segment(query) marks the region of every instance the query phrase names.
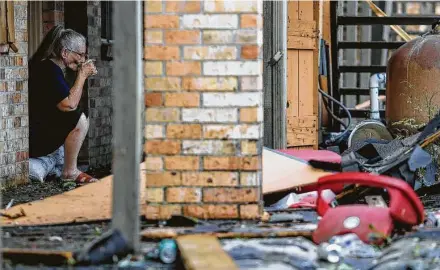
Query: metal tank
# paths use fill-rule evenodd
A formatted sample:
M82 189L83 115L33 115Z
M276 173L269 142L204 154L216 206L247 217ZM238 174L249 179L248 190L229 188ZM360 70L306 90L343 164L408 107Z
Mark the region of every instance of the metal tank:
M396 127L401 126L395 122L403 122L412 121L411 124L416 125L427 123L440 109L440 36L438 30L433 29L432 31L420 37L413 39L396 50L388 61L387 74L386 101L386 119L389 125Z

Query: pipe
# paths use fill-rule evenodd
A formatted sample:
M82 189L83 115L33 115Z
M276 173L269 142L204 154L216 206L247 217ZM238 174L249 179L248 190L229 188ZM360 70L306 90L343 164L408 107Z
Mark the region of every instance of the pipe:
M378 74L373 74L370 79L370 119L373 119L380 120L379 105L379 87L380 83L385 83L386 81L386 73L376 73Z
M322 106L323 98L322 96L318 96L321 98L318 101L318 114L319 118L318 125L318 142L320 143L322 140L322 136L323 114L323 110ZM319 48L321 48L323 25L323 12L324 0L319 0L319 18L318 39L318 44ZM321 49L318 49L318 52L319 66L323 64L323 61L321 61ZM318 74L318 85L320 82L320 74Z
M288 110L287 109L287 90L288 86L287 81L288 74L287 73L288 60L287 57L288 53L287 44L288 37L287 33L288 27L288 0L283 0L282 3L282 60L281 58L283 70L282 75L282 89L287 89L281 93L283 93L282 97L282 103L284 107L284 111ZM283 131L283 135L281 138L281 142L282 148L287 148L287 119L282 120L284 124Z

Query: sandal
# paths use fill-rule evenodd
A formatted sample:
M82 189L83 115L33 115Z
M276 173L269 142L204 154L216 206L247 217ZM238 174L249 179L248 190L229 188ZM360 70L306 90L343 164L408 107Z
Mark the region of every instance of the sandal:
M91 183L96 182L99 180L95 178L87 174L88 173L81 172L75 179L71 178L61 178L62 181L67 182L74 182L78 185L82 185Z

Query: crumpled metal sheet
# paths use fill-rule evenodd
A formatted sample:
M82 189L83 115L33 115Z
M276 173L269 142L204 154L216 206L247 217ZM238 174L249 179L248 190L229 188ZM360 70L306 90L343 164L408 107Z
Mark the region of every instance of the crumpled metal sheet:
M240 268L241 269L308 269L306 270L318 269L319 266L317 262L317 247L313 242L302 237L294 237L296 238L280 239L262 239L244 240L223 240L223 249L232 257Z
M383 252L381 256L375 260L374 264L369 268L372 270L393 270L402 269L425 270L440 269L440 239L430 238L408 237L397 241L393 243L387 248Z

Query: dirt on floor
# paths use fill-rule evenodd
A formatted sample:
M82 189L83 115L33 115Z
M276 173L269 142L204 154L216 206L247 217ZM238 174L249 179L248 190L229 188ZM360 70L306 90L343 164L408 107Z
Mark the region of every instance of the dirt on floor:
M79 251L92 241L98 238L104 233L110 229L111 225L109 221L98 222L77 224L62 225L42 226L30 226L4 227L0 232L4 247L12 248L27 249L74 251ZM17 265L5 260L3 263L3 269L67 269L67 266L61 267L53 267L30 265ZM146 262L147 269L179 269L175 264L164 264L156 260L150 260ZM117 269L117 264L113 265L105 265L85 267L84 266L76 269ZM142 242L141 247L142 250L149 250L156 247L157 242ZM141 222L141 228L143 229L150 225L145 222ZM71 267L68 269L75 269L77 268ZM139 269L137 268L129 268L132 269Z
M13 198L13 205L21 204L44 199L44 198L59 194L72 189L76 187L71 183L62 183L59 179L51 178L47 178L44 183L36 182L30 182L26 184L14 187L7 187L1 191L1 209L5 208ZM87 171L87 173L96 178L102 178L111 174L111 168L103 168L101 169L92 169Z

